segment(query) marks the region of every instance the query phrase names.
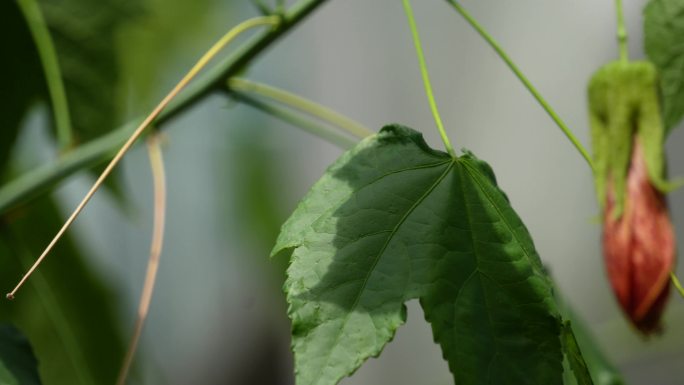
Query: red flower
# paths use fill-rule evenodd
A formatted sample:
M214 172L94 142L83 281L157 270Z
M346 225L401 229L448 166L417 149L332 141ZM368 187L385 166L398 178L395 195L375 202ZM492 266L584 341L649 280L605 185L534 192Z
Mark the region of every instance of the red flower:
M637 135L632 146L631 160L628 171L624 209L621 214L616 213L615 191L611 179L607 185L607 191L603 227L603 244L604 258L610 282L623 310L638 329L645 334L660 331L660 320L669 292L669 275L675 260L675 238L664 195L650 181L643 149Z

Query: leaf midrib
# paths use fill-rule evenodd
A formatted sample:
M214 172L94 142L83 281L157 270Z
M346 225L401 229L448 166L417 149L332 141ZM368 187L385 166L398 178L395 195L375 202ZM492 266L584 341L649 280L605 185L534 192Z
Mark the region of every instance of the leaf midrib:
M434 190L444 179L453 168L457 160L453 159L448 162L449 163L445 170L416 201L407 211L391 231L382 247L375 257L373 262L366 275L355 299L350 309L345 316L341 326L338 331L334 339L334 343L325 358L324 365L321 365L318 373L313 383L318 383L325 367L326 368L331 355L348 321L349 317L355 310L365 290L365 288L374 270L388 246L400 228L407 219L417 208ZM427 167L415 167L410 170L422 169ZM379 179L394 173L388 173L377 179ZM375 182L375 180L363 186L365 187ZM438 165L447 163L445 162Z

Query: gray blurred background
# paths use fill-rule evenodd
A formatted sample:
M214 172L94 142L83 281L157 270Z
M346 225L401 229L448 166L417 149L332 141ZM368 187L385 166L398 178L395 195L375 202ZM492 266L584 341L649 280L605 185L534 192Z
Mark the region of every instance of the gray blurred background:
M300 130L217 95L167 125L165 152L169 193L167 229L157 287L138 360L140 384L293 384L288 324L281 288L284 261L268 261L268 254L280 224L341 150ZM673 294L665 316L666 334L646 340L636 335L622 317L605 279L599 245L600 231L590 169L550 119L496 55L443 0L415 0L414 6L440 110L455 148L466 147L492 165L500 183L531 232L539 252L566 297L589 326L606 354L617 364L631 384L681 384L684 377L684 300ZM387 123L398 122L420 130L433 147L442 147L430 114L402 4L397 0L331 0L297 29L262 55L245 76L301 94L347 115L376 130ZM613 1L469 0L463 3L502 45L583 142L589 146L585 93L587 79L601 65L617 57ZM257 13L248 0L215 1L148 0L148 10L120 36L126 78L121 90L127 97L126 111L131 118L149 110L209 46L232 26ZM121 164L129 204L125 210L105 193L97 195L72 230L100 273L122 298L121 323L131 330L143 281L151 231L151 182L145 146L137 146ZM408 321L378 359L372 359L343 384L439 385L452 383L450 375L417 303L410 303ZM45 109L33 113L18 150L27 166L50 158L47 138L39 127L46 118ZM641 9L645 0L625 2L631 58L643 58ZM81 173L57 190L64 214L70 212L92 181ZM684 176L684 131L675 129L668 142L671 174ZM671 195L670 203L680 239L684 239L684 197L681 191Z

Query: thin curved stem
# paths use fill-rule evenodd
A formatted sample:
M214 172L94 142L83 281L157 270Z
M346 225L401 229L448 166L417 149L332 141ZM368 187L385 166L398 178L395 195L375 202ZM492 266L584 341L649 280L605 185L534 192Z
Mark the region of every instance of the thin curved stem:
M300 113L276 105L272 103L267 103L257 99L248 94L237 91L233 91L232 96L238 101L255 108L274 117L291 124L303 130L321 138L343 149L349 149L359 142L348 136L340 133L332 129L326 128L317 122L307 117Z
M64 150L69 148L73 143L73 137L70 114L68 106L67 96L55 47L48 28L40 8L36 0L18 0L17 2L26 20L31 34L35 43L44 73L50 98L55 121L57 141L60 149Z
M488 43L513 72L562 131L584 158L593 171L594 167L592 159L588 152L566 124L537 90L512 60L505 52L494 38L455 0L446 0Z
M250 19L233 28L208 50L181 80L164 98L137 128L120 149L97 179L91 188L56 235L26 274L22 278L15 288L7 295L7 299L13 299L18 290L48 254L64 233L77 217L115 167L144 131L170 102L210 61L224 47L242 33L253 28L263 26L275 26L280 22L280 17L270 16Z
M165 223L166 197L166 182L163 157L160 142L160 134L156 134L149 137L148 142L148 150L153 178L154 200L154 212L153 233L146 275L139 303L138 313L133 332L117 381L117 385L124 385L132 364L149 310L155 284L162 248Z
M303 21L309 15L326 2L326 0L299 0L281 15L281 22L278 28L261 32L236 49L218 63L201 74L163 110L154 122L155 127L163 128L165 123L182 113L213 92L225 89L225 80L245 69L253 60L275 42ZM30 171L0 187L0 214L5 213L12 208L44 192L62 180L81 170L100 165L110 158L126 140L141 119L134 119L111 132L70 151L54 162L42 166Z
M228 86L229 90L245 93L251 93L268 98L289 107L299 110L322 120L330 123L359 138L364 138L375 133L361 124L337 112L312 101L278 88L268 85L240 78L231 78L228 82Z
M410 2L410 0L403 0L404 9L407 16L413 39L418 59L423 82L431 111L442 140L448 153L456 159L456 155L447 135L442 122L433 93L428 71L419 35Z
M671 281L680 295L681 296L684 298L684 288L678 279L674 272L670 272Z
M625 25L623 8L623 4L622 0L616 0L617 28L617 37L619 49L620 60L624 62L628 62L629 58L628 49L628 36L627 31Z

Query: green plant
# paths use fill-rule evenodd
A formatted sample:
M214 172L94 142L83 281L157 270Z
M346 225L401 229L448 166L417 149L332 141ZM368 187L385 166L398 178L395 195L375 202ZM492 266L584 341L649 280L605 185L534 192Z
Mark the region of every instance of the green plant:
M50 298L70 291L58 271L43 275L37 265L41 263L135 141L149 132L155 187L155 235L136 327L118 382L124 384L150 303L162 241L165 204L165 186L157 132L170 120L211 93L220 92L350 150L329 167L284 225L272 254L290 257L285 288L291 321L297 384L335 384L380 352L406 318L405 301L418 299L457 384L593 384L621 384L620 376L606 363L586 332L572 330L579 321L562 305L526 228L495 179L493 168L467 150L459 155L451 144L437 108L409 0L404 1L429 103L446 152L430 148L415 129L390 124L376 134L351 119L285 91L237 77L261 53L325 2L321 0L300 0L287 9L283 0L273 6L255 1L263 16L251 19L232 29L215 45L145 119L136 119L110 131L116 110L102 94L90 98L82 84L109 89L115 69L105 65L93 67L87 79L68 67L91 55L103 61L111 52L99 45L86 52L68 50L76 20L67 20L79 11L97 13L83 29L111 31L137 9L124 1L109 0L112 11L90 9L79 0L47 1L20 0L2 3L3 36L15 36L6 72L28 77L8 84L6 93L13 96L4 109L0 166L8 181L0 190L0 209L3 215L3 283L26 268L27 272L7 297L22 302L17 290L27 281L44 304L45 318L37 321L28 303L7 310L7 318L37 338L49 326L59 330L60 344L35 344L39 362L67 350L71 366L42 367L44 383L97 383L112 380L120 365L122 344L102 287L79 268L78 252L57 249L53 258L73 258L67 267L80 275L82 290L91 294L86 303L100 305L92 318L75 319L71 310L78 302ZM644 116L649 119L637 132L648 143L649 181L664 193L663 143L666 132L683 117L681 62L684 57L676 39L683 23L682 0L652 0L646 9L646 48L663 81L649 78L653 94L642 105L625 102L628 114L610 91L591 99L595 144L593 157L489 33L455 0L446 1L487 41L566 135L595 174L601 203L607 188L619 196L617 214L607 211L607 223L629 206L622 176L628 174L635 121ZM63 154L59 160L15 177L8 157L19 130L22 116L35 98L50 99L57 141ZM54 231L59 216L50 200L35 200L49 188L78 171L104 163L113 156L89 192L60 230ZM655 330L667 294L674 255L655 267L658 283L645 282L647 292L655 285L657 298L649 298L647 311L635 311L620 296L619 282L641 272L619 270L610 277L628 315L642 331ZM0 346L0 379L8 383L29 383L35 379L35 366L25 345L11 329ZM242 32L257 27L265 29L213 67L199 74L213 56ZM58 234L28 270L28 255L38 254L27 233ZM625 148L615 155L600 133L611 117L629 124L610 126L609 142L625 139ZM622 62L627 62L626 39L620 0L616 1ZM89 337L105 329L111 338L105 346L88 345ZM23 351L21 360L8 359L2 348L15 346ZM627 81L617 76L613 93L621 96ZM105 353L97 368L80 362ZM661 248L674 249L673 240L648 251L656 256ZM659 91L662 90L664 126L660 124ZM41 215L48 224L33 225L32 215ZM609 270L623 254L619 252L607 261ZM88 109L97 111L97 119L88 117ZM45 81L38 81L34 74L44 74ZM116 182L107 187L116 193Z

